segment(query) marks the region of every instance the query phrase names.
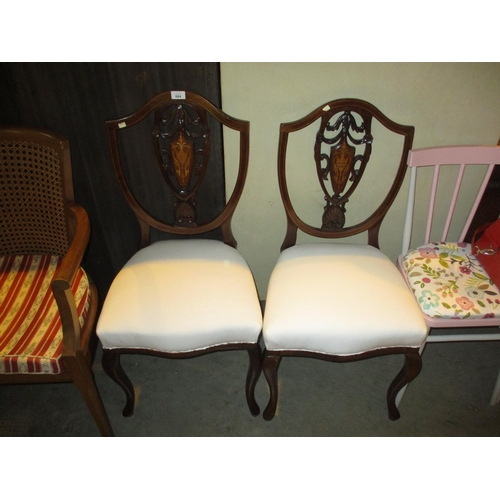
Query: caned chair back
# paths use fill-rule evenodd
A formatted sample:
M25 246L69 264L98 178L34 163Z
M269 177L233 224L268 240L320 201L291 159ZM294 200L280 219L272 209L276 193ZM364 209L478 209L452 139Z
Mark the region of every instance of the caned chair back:
M34 254L65 255L72 235L68 223L68 206L74 199L68 141L53 132L19 127L2 127L0 131L0 255L21 254Z

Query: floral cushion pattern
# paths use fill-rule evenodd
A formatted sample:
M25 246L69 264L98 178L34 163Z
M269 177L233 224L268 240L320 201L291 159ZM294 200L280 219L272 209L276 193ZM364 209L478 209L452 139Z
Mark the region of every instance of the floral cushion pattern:
M470 243L430 243L409 252L403 259L404 266L408 280L423 312L430 317L448 319L477 319L498 317L500 313L500 291L485 272L478 260L471 253Z
M55 374L62 372L65 368L61 358L63 337L61 321L57 305L51 289L51 282L61 262L61 257L46 255L0 256L0 373L32 373ZM72 284L80 325L84 323L90 304L90 291L88 278L81 267Z

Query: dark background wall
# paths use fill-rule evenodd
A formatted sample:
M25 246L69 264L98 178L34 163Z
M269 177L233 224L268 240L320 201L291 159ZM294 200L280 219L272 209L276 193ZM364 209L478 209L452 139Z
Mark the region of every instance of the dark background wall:
M52 130L66 137L70 141L76 201L87 210L92 224L92 235L84 266L95 281L103 299L114 276L138 247L139 228L135 217L125 202L115 179L108 148L105 121L126 116L137 110L155 95L166 90L189 90L199 93L217 106L221 107L219 63L1 63L0 68L0 125L24 125ZM224 197L222 164L220 181L214 195L220 205ZM218 136L218 144L212 154L222 159L222 139Z

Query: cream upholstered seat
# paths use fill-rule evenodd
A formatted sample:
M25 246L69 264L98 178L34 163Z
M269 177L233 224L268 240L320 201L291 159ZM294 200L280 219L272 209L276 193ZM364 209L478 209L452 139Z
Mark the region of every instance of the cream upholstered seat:
M500 146L474 145L470 146L442 146L414 149L409 152L407 165L410 172L410 179L402 251L398 259L398 266L421 309L422 314L430 330L422 351L427 343L467 341L487 341L500 340L499 330L484 327L500 327L500 292L497 285L492 281L471 249L471 227L481 200L496 165L500 164ZM499 373L490 401L492 405L500 403L500 377ZM459 329L455 335L449 332L440 335L440 329ZM473 195L467 200L467 191Z
M248 166L249 142L249 123L228 116L200 95L185 91L167 91L156 96L135 113L127 117L107 122L109 140L115 172L125 198L137 217L141 228L141 247L117 274L106 297L97 327L97 333L103 345L103 368L110 377L122 387L127 399L123 413L126 417L133 413L135 402L134 387L121 366L120 357L125 354L146 354L172 358L186 358L221 350L245 349L250 359L245 388L247 403L252 414L257 415L260 411L254 396L254 389L261 372L261 350L258 343L262 326L262 313L253 275L242 255L236 249L236 241L231 230L231 219L243 190ZM215 169L224 170L213 158L212 134L223 126L238 133L240 148L238 175L232 194L219 212L212 216L203 210L211 191L210 185L203 190L203 181L209 179ZM143 168L153 168L160 183L164 182L165 206L171 208L157 215L134 192L133 178L140 183ZM144 156L129 172L121 158L127 147L130 155L135 154L128 139L120 144L119 135L134 129L140 139L149 122L153 137L153 153L149 162ZM171 237L151 242L151 228ZM150 144L150 134L143 138Z
M378 235L381 223L399 190L404 176L406 158L413 139L413 127L399 125L390 120L371 104L357 99L340 99L321 106L305 117L294 122L281 124L278 161L279 184L287 218L287 231L277 263L271 274L264 313L263 336L265 346L263 367L270 389L270 399L263 417L269 421L275 416L278 400L278 368L283 356L303 356L339 362L358 360L381 355L402 353L405 357L405 365L390 386L387 395L389 417L394 420L400 417L396 404L396 396L403 387L417 376L421 368L419 349L425 341L427 328L419 309L396 266L379 248ZM306 160L287 155L293 133L305 130L320 121L311 151L320 188L315 190L303 180L308 165ZM402 138L392 174L387 174L389 167L385 160L369 161L376 148L380 151L374 129L382 135L385 129ZM323 198L326 203L323 210L321 226L314 226L299 215L301 202L312 198L311 193L318 193L318 202ZM353 236L368 231L368 245L351 242L334 243L323 240ZM350 215L356 205L374 207L358 222ZM324 241L296 243L298 230ZM356 191L364 175L371 179L362 194ZM383 179L385 191L380 194L380 187L370 189L370 184ZM302 190L293 184L298 177L298 185L310 186ZM370 199L379 197L381 203L371 203ZM376 173L366 174L378 164Z
M282 252L274 269L269 285L265 313L264 331L265 345L268 350L296 350L343 356L359 354L372 350L393 347L420 347L425 337L426 329L419 310L394 264L379 250L371 246L335 243L302 243L289 248ZM357 313L353 314L353 307Z
M174 353L184 353L227 345L243 343L254 344L258 341L262 324L262 315L251 271L243 258L234 248L219 241L207 240L190 240L186 241L158 241L136 253L121 270L114 280L101 314L98 326L99 335L104 348L148 349Z

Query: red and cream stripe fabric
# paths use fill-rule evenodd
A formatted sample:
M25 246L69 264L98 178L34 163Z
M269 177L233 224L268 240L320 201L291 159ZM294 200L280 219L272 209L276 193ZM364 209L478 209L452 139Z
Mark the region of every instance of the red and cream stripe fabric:
M64 365L61 359L63 337L60 316L51 288L51 282L61 262L62 257L46 255L0 256L0 373L32 373L55 374L64 371ZM72 284L72 288L81 325L83 325L90 303L90 291L88 279L84 271L80 268Z

